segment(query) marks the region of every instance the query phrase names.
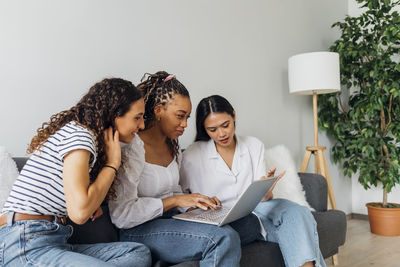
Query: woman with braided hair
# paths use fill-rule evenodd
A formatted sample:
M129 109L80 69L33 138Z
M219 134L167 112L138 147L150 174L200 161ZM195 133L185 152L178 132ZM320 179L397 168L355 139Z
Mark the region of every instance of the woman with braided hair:
M141 94L131 82L122 79L112 78L96 83L82 99L72 108L54 115L37 130L37 134L32 140L28 150L31 155L14 184L0 216L0 265L13 266L149 266L151 262L150 252L144 245L131 242L102 243L86 245L82 244L71 245L66 242L72 233L72 226L66 224L66 215L75 223L82 224L90 219L94 220L102 214L100 205L108 193L111 199L116 196L112 186L121 162L121 151L120 142L130 143L138 131L143 128L144 102Z
M131 144L122 148L123 164L118 177L120 183L116 188L117 198L109 202L111 220L117 227L121 228L120 235L121 241L130 241L142 243L149 247L154 257L170 263L198 260L201 266L227 266L232 267L239 266L241 252L239 235L229 226L220 227L211 225L172 219L171 216L190 207L197 207L203 209L216 209L215 199L199 194L183 194L179 182L179 173L180 155L178 141L178 137L182 135L191 112L191 103L188 91L173 75L161 71L154 74L145 74L144 79L138 86L144 96L145 102L145 130L141 131Z

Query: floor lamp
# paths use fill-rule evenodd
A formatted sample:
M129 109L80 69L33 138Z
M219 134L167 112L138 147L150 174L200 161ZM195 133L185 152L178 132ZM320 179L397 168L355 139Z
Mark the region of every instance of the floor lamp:
M296 55L289 58L288 63L289 88L291 94L308 95L313 95L313 113L314 135L314 146L307 146L301 166L300 172L306 172L311 156L314 155L315 163L315 172L322 175L326 178L328 187L328 194L331 208L336 210L336 203L324 151L327 147L318 145L318 119L317 94L326 94L340 91L340 77L339 54L331 52L314 52ZM337 254L332 257L334 265L338 264Z

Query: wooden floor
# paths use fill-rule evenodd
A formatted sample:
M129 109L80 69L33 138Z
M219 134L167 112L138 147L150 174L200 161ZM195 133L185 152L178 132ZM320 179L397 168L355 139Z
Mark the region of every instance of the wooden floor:
M339 253L338 255L339 263L338 267L363 267L367 266L388 267L400 267L400 236L394 237L387 237L375 235L370 232L368 220L349 219L348 221L346 241L345 245L339 248ZM331 257L325 260L329 267L333 266Z

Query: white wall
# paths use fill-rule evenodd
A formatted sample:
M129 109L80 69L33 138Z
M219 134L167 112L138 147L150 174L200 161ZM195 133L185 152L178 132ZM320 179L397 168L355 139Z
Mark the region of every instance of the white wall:
M184 1L180 0L114 1L60 1L44 0L30 1L8 0L0 2L0 121L1 125L0 142L15 156L23 156L28 143L41 123L48 120L50 115L75 104L93 83L103 78L112 76L125 78L137 83L144 72L153 72L163 69L175 74L189 88L194 108L202 97L212 94L222 94L232 102L238 113L237 131L243 135L255 135L269 146L284 144L291 150L299 168L305 147L313 144L312 103L311 97L288 95L287 61L290 56L300 53L326 50L338 36L338 32L330 27L333 22L343 19L348 9L347 0L254 0L242 1L222 0ZM351 181L343 176L336 166L332 164L327 151L329 167L339 208L347 213L351 212ZM194 111L189 128L181 140L183 148L192 142L194 135ZM319 144L330 146L327 137L322 132Z
M366 191L358 182L358 173L357 175L353 175L352 180L352 212L360 214L367 214L367 209L365 206L366 203L371 202L382 202L383 196L383 190L381 185L378 185L378 188L374 187ZM350 16L358 16L362 13L362 9L359 6L355 0L350 0L348 4L348 11ZM388 201L393 202L400 203L400 186L396 186L388 196ZM396 10L400 11L400 6Z

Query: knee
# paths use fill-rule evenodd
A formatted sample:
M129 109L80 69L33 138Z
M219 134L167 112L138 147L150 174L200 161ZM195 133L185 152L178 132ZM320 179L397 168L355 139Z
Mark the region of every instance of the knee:
M286 205L283 213L283 217L293 219L297 221L301 220L304 221L313 222L314 220L310 210L306 207L290 201L291 202Z
M292 200L277 198L279 199L273 199L277 201L277 203L276 205L282 209L291 209L291 208L295 209L301 207L303 207L295 202L291 201Z
M233 228L228 225L227 225L223 227L219 227L219 233L218 237L220 242L223 243L224 243L232 249L240 251L241 247L240 245L241 243L239 234Z
M133 254L133 257L131 257L134 262L133 266L141 266L146 267L151 266L152 260L151 252L149 248L143 244L138 243L134 243L135 245L133 246L131 250L131 254Z
M137 246L135 250L138 254L140 254L144 257L152 258L151 257L151 253L149 248L143 244L137 243Z
M231 227L230 226L226 226L226 230L227 234L226 234L230 241L235 243L239 243L240 245L240 237L238 233L239 232L237 232Z

